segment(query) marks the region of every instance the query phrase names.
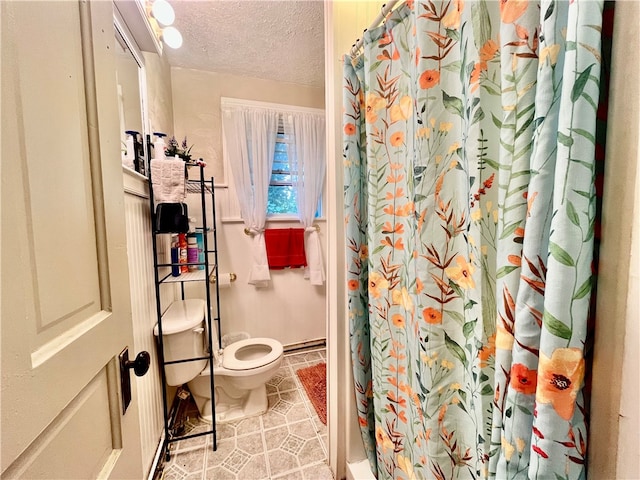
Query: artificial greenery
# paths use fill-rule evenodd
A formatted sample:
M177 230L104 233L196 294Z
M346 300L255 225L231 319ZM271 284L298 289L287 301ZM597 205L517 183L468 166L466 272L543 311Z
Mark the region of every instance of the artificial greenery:
M181 144L176 140L175 136L172 136L169 140L166 148L165 149L165 157L173 157L177 156L186 162L191 162L191 150L194 145L188 146L187 141L187 137L184 138Z

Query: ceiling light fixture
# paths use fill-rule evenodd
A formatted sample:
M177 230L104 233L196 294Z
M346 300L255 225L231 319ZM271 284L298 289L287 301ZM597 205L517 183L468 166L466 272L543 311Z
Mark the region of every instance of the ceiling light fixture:
M152 16L158 21L158 23L164 26L168 26L172 25L175 19L175 13L172 6L165 0L155 0L152 5L151 12Z
M182 36L178 30L174 27L170 26L163 29L162 30L161 38L164 43L171 48L176 49L181 47L183 40Z
M136 0L144 3L147 20L151 30L157 40L157 44L160 55L162 51L162 43L173 49L177 49L181 47L183 43L183 38L180 32L172 25L176 18L175 12L170 3L166 0Z

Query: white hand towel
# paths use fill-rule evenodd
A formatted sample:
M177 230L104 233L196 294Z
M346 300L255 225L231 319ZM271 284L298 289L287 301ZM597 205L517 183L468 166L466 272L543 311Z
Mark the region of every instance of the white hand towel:
M185 162L180 159L152 159L150 167L154 198L157 203L181 203L185 201L186 194L185 179Z

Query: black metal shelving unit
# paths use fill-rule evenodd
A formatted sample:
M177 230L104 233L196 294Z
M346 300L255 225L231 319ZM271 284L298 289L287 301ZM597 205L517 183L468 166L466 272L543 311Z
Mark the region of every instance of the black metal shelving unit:
M204 262L177 264L181 266L205 266L202 270L191 271L176 277L172 276L170 268L176 264L160 262L158 258L158 235L171 235L171 233L157 233L152 181L150 168L148 177L150 202L152 217L152 236L158 333L157 344L163 390L164 437L162 452L167 461L170 457L170 445L178 441L212 434L213 451L217 450L214 391L215 384L212 328L212 322L217 322L217 335L218 345L221 345L220 330L220 299L218 281L214 282L216 313L214 318L212 311L212 301L209 280L219 278L218 265L216 223L214 178L205 179L203 165L186 166L190 174L196 170L200 173L198 179L186 179L187 195L200 195L202 219L202 224L197 228L203 231ZM162 317L169 305L162 305L160 290L162 284L179 283L181 299L185 299L185 282L204 282L206 306L206 318L208 337L208 348L205 356L166 362L164 356ZM174 426L176 410L172 414L166 392L167 388L165 366L173 364L204 360L207 359L210 376L212 418L211 429L193 434L180 435L176 434ZM208 224L207 194L210 196L211 205L210 212L212 223ZM161 271L168 267L167 272Z

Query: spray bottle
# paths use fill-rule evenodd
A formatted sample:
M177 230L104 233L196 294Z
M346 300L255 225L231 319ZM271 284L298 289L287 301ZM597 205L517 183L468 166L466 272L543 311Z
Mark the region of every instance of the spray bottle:
M187 264L188 262L188 257L187 250L188 246L187 242L186 233L181 233L178 235L179 249L179 253L180 273L188 273L189 269Z

